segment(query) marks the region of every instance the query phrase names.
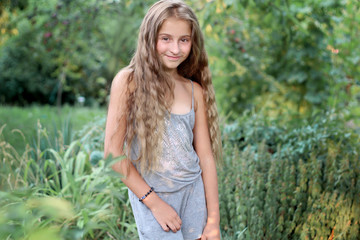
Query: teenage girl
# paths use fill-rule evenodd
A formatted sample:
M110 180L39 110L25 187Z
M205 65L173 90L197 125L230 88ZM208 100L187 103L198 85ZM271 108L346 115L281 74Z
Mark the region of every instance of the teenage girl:
M182 0L162 0L155 3L149 10L141 24L136 52L129 65L115 76L112 85L106 125L105 148L105 157L111 154L114 158L125 154L125 159L113 165L113 169L123 175L122 179L129 189L129 196L140 239L179 240L209 239L220 240L218 186L215 159L220 158L221 144L215 98L203 38L198 21L193 11Z

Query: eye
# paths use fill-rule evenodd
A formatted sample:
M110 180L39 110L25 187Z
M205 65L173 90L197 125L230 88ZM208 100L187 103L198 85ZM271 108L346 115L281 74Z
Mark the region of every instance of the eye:
M167 37L162 37L161 40L165 41L169 41L169 38Z
M185 38L181 39L181 43L182 42L186 43L190 41L189 40L188 38Z

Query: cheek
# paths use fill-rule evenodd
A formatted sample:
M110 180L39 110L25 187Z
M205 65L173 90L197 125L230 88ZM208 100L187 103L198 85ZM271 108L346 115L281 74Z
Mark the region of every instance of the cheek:
M158 40L156 47L157 53L160 54L164 52L166 50L166 46L162 43L159 41Z
M185 55L189 55L189 54L191 50L192 44L187 44L189 45L185 45L183 48L183 53L187 54Z

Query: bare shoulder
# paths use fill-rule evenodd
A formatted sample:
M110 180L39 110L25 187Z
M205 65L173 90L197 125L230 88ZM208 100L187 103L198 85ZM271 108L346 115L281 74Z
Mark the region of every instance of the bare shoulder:
M203 98L203 90L202 86L198 83L194 81L193 80L194 86L194 94L195 100L199 101L200 99L202 102Z
M117 92L122 91L127 89L128 85L128 79L130 75L132 72L132 70L128 68L124 68L117 73L112 82L111 87L111 91L114 92L114 91Z
M200 106L203 106L204 103L203 90L202 86L198 83L194 81L193 80L194 86L194 93L195 105L195 109L196 111L200 104Z

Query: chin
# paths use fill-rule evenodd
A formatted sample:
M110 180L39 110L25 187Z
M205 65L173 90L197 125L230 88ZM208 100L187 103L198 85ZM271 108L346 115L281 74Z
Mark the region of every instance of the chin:
M164 69L168 70L172 70L177 69L177 67L182 63L175 62L177 63L167 63L163 64Z

